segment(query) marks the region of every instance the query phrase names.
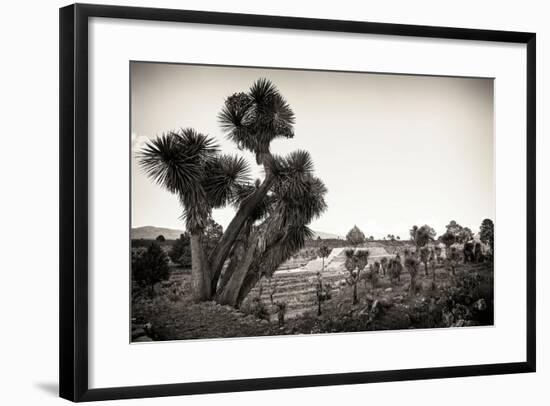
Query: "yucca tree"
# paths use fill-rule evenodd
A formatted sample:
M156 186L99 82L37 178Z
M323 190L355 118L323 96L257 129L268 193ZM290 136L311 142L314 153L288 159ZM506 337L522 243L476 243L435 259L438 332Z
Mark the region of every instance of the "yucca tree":
M438 245L436 245L434 249L435 251L436 260L438 264L442 262L442 248Z
M353 249L346 249L344 252L346 258L344 265L349 274L347 279L347 283L353 287L352 292L352 302L354 305L358 303L357 285L361 276L360 274L367 264L369 252L360 250L356 251Z
M354 282L354 278L356 271L356 263L355 250L353 249L347 249L344 251L345 259L344 266L348 272L349 273L348 278L346 278L347 281L349 285L353 286Z
M170 192L177 195L183 208L182 218L190 235L190 240L192 259L192 284L194 301L208 300L211 295L211 276L208 263L202 244L202 235L212 209L222 207L235 201L241 188L248 180L249 167L242 158L220 154L218 146L211 138L192 129L188 128L162 135L147 143L139 155L139 162L144 171L151 179Z
M484 219L481 224L479 233L480 239L483 243L488 244L491 250L491 256L493 255L494 249L494 222L490 219Z
M425 272L425 276L428 276L428 264L430 257L430 249L426 246L424 246L420 248L420 263L421 261L424 265Z
M417 253L419 253L420 249L425 246L430 242L434 240L436 233L434 229L428 225L424 225L420 227L414 225L409 232L411 237L412 242L415 244Z
M439 237L439 239L445 246L445 254L446 258L449 258L452 245L456 243L457 241L456 237L452 232L448 231Z
M456 247L452 246L448 255L447 259L447 263L453 277L456 273L456 268L458 264L460 261L460 256Z
M432 278L435 283L436 280L436 272L437 256L436 251L435 249L431 249L430 252L429 261L431 265L432 269Z
M307 151L296 151L285 157L274 156L270 150L271 140L293 137L294 114L275 86L266 79L260 79L246 92L234 94L226 99L219 120L226 136L240 148L253 152L265 173L264 178L253 183L248 180L248 166L244 159L220 154L216 144L208 137L189 129L163 135L148 144L140 154L140 163L150 177L169 191L178 195L183 207L183 217L191 237L192 255L193 294L195 301L214 299L237 307L262 275L270 277L279 265L303 246L306 239L314 235L307 225L327 208L324 199L326 188L321 180L313 176L313 161ZM201 239L205 225L213 209L233 204L237 211L207 260Z
M293 126L295 122L295 117L293 111L273 83L265 78L261 78L252 85L248 92L236 93L226 99L224 106L219 116L220 123L228 138L235 142L238 147L254 153L258 164L265 164L270 157L270 142L277 138L290 138L294 136Z
M215 290L224 264L235 242L246 225L248 220L270 190L276 178L273 166L277 164L270 150L271 141L277 138L293 138L295 118L293 111L273 83L262 77L252 85L248 92L236 93L226 99L223 107L218 117L220 124L228 139L232 140L240 149L247 150L255 154L257 163L263 165L265 176L263 180L246 198L241 200L236 214L227 227L220 243L210 256L210 262L212 273L212 290Z
M381 257L380 266L384 277L386 274L388 266L388 259L387 257L383 257L382 259Z
M412 255L409 255L405 257L404 265L408 272L409 272L410 276L409 294L414 295L416 292L416 278L418 271L418 260L416 256Z
M317 310L317 316L321 316L322 312L322 304L323 302L331 299L331 293L332 288L330 284L325 282L323 279L321 272L317 272L316 279L316 288Z
M392 285L398 284L400 281L400 276L403 268L400 257L396 256L395 258L391 258L389 261L388 268L388 272L390 277L390 281Z
M378 282L378 278L380 273L381 266L379 262L375 261L369 268L370 268L369 279L370 279L373 291L376 287Z
M363 278L370 279L372 282L372 274L366 275L360 274L364 271L368 264L368 259L370 254L368 250L356 250L355 253L355 262L357 269L357 280L361 280ZM354 286L353 299L353 304L358 303L357 290L357 282ZM374 287L374 282L373 283L373 289Z
M319 249L319 251L318 252L322 259L322 272L324 272L325 268L325 258L327 258L330 254L332 251L332 249L325 245L322 245Z
M304 246L305 240L313 238L313 233L307 225L326 210L325 196L327 189L321 180L313 176L313 163L309 154L304 151L296 151L283 158L273 157L276 162L274 173L275 181L271 190L266 196L249 221L260 220L258 225L247 224L239 238L243 245L239 252L233 251L228 265L222 276L222 281L229 281L218 287L218 302L238 306L262 275L270 277L279 265ZM231 273L230 278L225 275Z

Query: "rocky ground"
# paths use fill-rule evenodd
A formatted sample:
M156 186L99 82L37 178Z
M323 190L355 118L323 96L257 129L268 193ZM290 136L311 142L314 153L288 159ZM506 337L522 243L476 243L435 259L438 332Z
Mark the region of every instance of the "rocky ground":
M177 305L171 306L170 314L150 314L149 317L154 320L153 335L153 340L173 340L207 338L245 337L271 335L276 334L276 327L272 325L266 320L261 320L252 315L243 314L228 306L222 306L213 302L207 302L196 304L181 302Z
M190 276L188 272L177 271L173 274L170 280L159 285L153 298L146 295L134 297L132 307L132 342L175 340L189 339L257 336L277 334L278 328L267 321L239 311L229 306L223 306L214 302L192 303L190 293Z

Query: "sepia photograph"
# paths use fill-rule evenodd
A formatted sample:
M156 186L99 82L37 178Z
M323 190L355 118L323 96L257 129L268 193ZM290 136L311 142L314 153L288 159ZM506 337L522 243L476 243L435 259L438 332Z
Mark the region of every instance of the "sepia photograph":
M326 334L421 329L491 327L494 323L494 231L495 223L494 78L456 77L382 73L185 64L132 61L130 65L130 239L131 343L160 341L311 334Z

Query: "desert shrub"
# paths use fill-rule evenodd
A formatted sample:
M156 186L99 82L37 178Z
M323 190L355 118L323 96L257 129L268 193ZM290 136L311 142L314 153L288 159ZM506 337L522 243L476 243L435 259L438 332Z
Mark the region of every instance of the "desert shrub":
M332 295L332 288L331 284L324 281L320 272L318 271L316 281L316 290L317 310L317 314L319 317L322 313L322 303L326 301L331 299Z
M364 234L355 224L354 227L348 232L346 236L346 240L352 245L354 246L358 246L364 244L366 240Z
M389 262L387 257L383 257L380 262L380 265L383 276L385 276L387 272L388 265L388 261Z
M164 241L159 241L156 239L132 239L131 241L131 245L132 249L137 248L147 248L151 245L155 243L167 250L171 247L174 241L172 240L165 239Z
M407 255L405 259L405 264L404 262L405 268L406 268L410 275L410 282L409 293L411 294L415 294L417 289L416 281L416 277L418 272L418 265L419 263L417 259L414 255Z
M464 243L463 248L463 252L464 262L467 263L467 262L471 263L475 262L475 247L474 242L469 241Z
M393 305L376 300L367 300L358 308L348 303L343 303L333 311L326 314L316 327L318 331L322 333L337 332L346 332L369 331L385 329L383 324L380 324L386 313Z
M453 246L448 251L448 255L446 259L446 263L447 267L450 271L453 276L456 275L456 269L461 261L460 253L458 252L457 248Z
M450 326L456 326L459 322L463 325L489 325L493 324L494 318L494 301L493 280L493 276L484 276L478 273L464 273L453 277L451 285L443 289L440 301L443 307L442 311L444 319L445 325Z
M442 248L438 245L436 245L434 249L437 261L438 264L442 262Z
M377 317L375 321L375 326L377 330L390 330L409 329L411 326L411 320L407 311L404 311L403 306L392 306L383 310Z
M295 334L306 334L329 333L348 332L363 331L367 330L371 322L368 313L359 314L357 307L348 302L345 306L342 306L338 309L331 309L331 311L325 311L322 317L318 317L312 313L308 313L293 321L291 331Z
M252 315L257 318L263 320L270 320L270 313L268 308L259 297L253 297L252 299L244 302L240 309L244 314Z
M292 258L297 259L303 259L312 260L318 258L320 255L320 251L313 248L304 248L300 250L299 250L296 254L292 256Z
M207 257L211 254L221 239L223 235L223 230L222 226L215 221L212 217L209 217L206 222L206 226L203 232L202 241L204 251Z
M370 282L373 292L376 287L377 287L379 276L379 272L380 266L378 262L375 262L375 264L369 266L369 271L362 276L364 276L365 284L365 288L366 286L366 282Z
M426 246L420 248L420 263L421 261L424 265L425 274L427 277L428 273L428 263L430 259L430 249Z
M492 259L494 251L494 224L492 220L488 219L484 219L480 227L480 233L479 231L481 241L489 246L490 250L486 255L488 259Z
M171 248L169 252L170 259L175 263L187 268L191 267L191 259L190 238L188 233L184 233L175 241Z
M139 259L139 257L143 256L143 254L147 251L147 247L141 246L137 246L139 247L132 247L131 252L131 258L132 264Z
M326 245L323 245L319 248L318 253L319 255L322 259L322 269L324 272L325 262L325 258L327 258L330 254L332 251L333 250Z
M173 321L173 314L180 311L185 302L185 290L189 291L190 287L179 282L165 281L159 284L155 290L156 294L153 296L148 294L147 290L133 290L131 312L133 317L139 323L143 324L153 322L153 332L148 335L155 340L171 339L170 332L167 332L165 327Z
M416 303L409 307L406 312L410 321L410 326L417 328L429 328L440 327L442 322L442 313L443 307L434 297L429 300L426 300L420 303Z
M348 272L348 276L345 281L351 286L353 286L353 300L354 304L358 302L357 289L357 284L360 278L360 273L356 270L357 266L357 258L353 249L348 249L344 251L346 257L344 265Z
M349 332L368 331L371 322L371 317L367 314L357 315L357 316L343 314L345 315L333 317L333 316L323 318L312 333L326 333Z
M400 260L399 256L395 256L397 257L390 259L388 267L388 270L390 278L392 285L394 285L400 282L400 277L403 267Z
M278 280L271 277L267 277L267 285L270 302L273 307L274 303L274 296L277 291L278 287Z
M136 252L136 255L132 257L132 277L136 284L141 288L148 288L150 296L154 294L154 285L163 280L167 280L170 275L168 264L168 257L159 245L153 242L146 251L140 254Z
M277 313L278 323L279 327L280 327L284 326L285 322L285 318L286 310L287 305L286 302L279 301L275 303L276 313Z
M451 231L449 231L449 230L439 237L439 241L443 243L444 244L446 248L445 253L447 258L449 256L450 248L451 246L457 242L457 238L455 234Z

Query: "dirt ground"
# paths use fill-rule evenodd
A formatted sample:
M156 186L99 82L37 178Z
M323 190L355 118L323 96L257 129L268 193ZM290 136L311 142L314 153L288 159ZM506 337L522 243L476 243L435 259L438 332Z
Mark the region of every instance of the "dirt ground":
M418 293L409 294L410 275L405 271L401 274L401 281L396 285L392 285L388 276L381 275L374 289L370 283L358 285L358 304L352 304L352 286L343 286L335 291L331 299L322 304L322 315L318 317L315 305L310 311L287 320L280 327L275 308L264 300L254 301L255 306L249 306L241 311L211 302L195 304L190 301L188 275L181 273L158 289L155 297L135 299L132 308L133 325L144 325L149 322L151 340L180 340L185 339L243 337L289 334L302 334L416 328L425 328L492 324L493 305L492 300L493 269L491 264L467 264L459 266L456 277L442 266L437 266L435 285L432 284L432 274L425 275L423 265L419 270L417 277ZM474 287L461 286L470 279L483 281Z

